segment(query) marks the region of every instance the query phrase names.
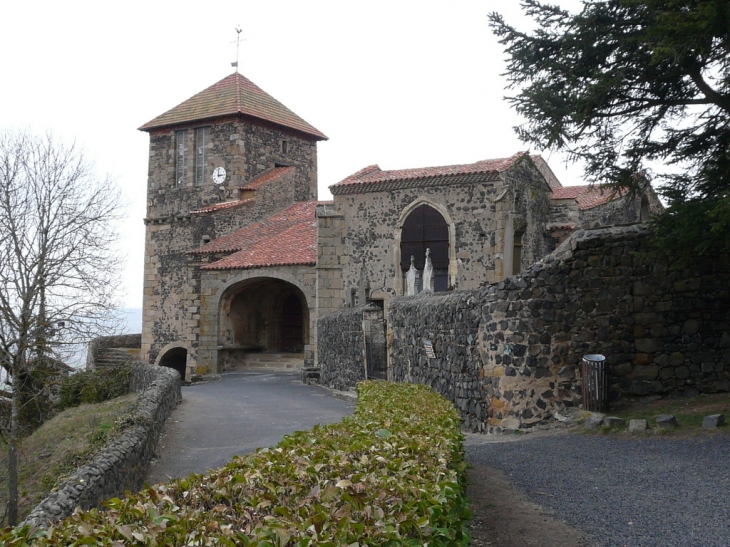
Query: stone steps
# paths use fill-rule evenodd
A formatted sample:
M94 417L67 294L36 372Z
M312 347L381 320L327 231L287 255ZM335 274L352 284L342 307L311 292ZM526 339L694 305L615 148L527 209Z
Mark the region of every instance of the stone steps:
M245 355L243 362L237 369L260 368L272 370L284 370L299 371L304 365L304 353L250 353Z
M98 369L103 369L114 368L130 361L139 359L140 349L134 348L108 348L101 351L95 362L95 367Z

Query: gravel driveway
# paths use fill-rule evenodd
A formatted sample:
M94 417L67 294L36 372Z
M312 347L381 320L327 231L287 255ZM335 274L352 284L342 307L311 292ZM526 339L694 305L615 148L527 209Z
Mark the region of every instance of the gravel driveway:
M527 437L504 442L491 442L472 437L467 444L467 460L473 465L484 465L502 471L509 481L531 501L550 510L556 519L563 520L583 532L591 545L603 547L730 547L730 436L710 435L691 438L633 438L572 434L558 435Z

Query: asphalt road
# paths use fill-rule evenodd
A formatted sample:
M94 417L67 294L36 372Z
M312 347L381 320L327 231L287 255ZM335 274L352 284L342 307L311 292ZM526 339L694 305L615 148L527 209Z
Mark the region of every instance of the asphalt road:
M235 455L243 455L259 447L274 446L285 435L295 431L309 429L315 425L337 422L354 410L354 402L335 398L330 391L320 387L303 385L295 372L237 372L224 374L220 381L182 387L183 401L168 419L158 447L159 458L152 465L146 481L152 484L224 466Z

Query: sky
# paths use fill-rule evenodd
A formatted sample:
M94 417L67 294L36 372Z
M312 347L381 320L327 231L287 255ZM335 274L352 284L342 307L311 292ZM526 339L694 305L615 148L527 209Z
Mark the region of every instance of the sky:
M319 199L331 199L328 187L367 165L378 164L383 170L459 164L512 155L528 148L517 139L512 128L522 122L506 102L505 51L490 31L487 14L495 10L520 29L534 28L514 0L369 0L365 3L343 0L253 0L190 2L153 0L121 2L6 0L0 19L0 130L24 128L39 133L49 132L82 148L101 176L111 175L125 195L119 253L127 258L120 288L120 303L129 309L142 307L145 202L149 137L136 128L232 73L231 62L236 60L236 28L242 28L238 71L329 137L318 145ZM543 153L563 185L583 184L581 166L567 165L560 154ZM576 11L580 0L552 0L563 7Z

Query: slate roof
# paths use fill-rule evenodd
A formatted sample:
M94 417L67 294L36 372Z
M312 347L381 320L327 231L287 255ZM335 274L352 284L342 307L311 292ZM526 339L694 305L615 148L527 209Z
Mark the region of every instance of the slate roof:
M314 265L316 261L316 222L315 211L316 201L298 203L268 219L245 228L220 237L196 250L190 251L191 254L234 253L222 259L201 267L206 270L245 269L250 268L289 265Z
M233 115L240 114L263 120L307 134L318 140L328 140L325 135L239 73L235 73L230 75L175 107L138 128L143 131Z
M428 184L429 182L439 184L451 182L466 182L486 180L494 180L528 153L520 152L510 157L485 160L470 164L433 167L384 171L377 165L372 165L362 169L329 188L333 194L351 193L361 191L377 191L387 188L412 186L416 182Z
M567 199L572 199L577 201L580 210L588 210L600 205L613 201L624 194L624 192L615 192L614 190L596 185L583 185L579 186L568 186L560 188L554 188L551 197L552 200Z

